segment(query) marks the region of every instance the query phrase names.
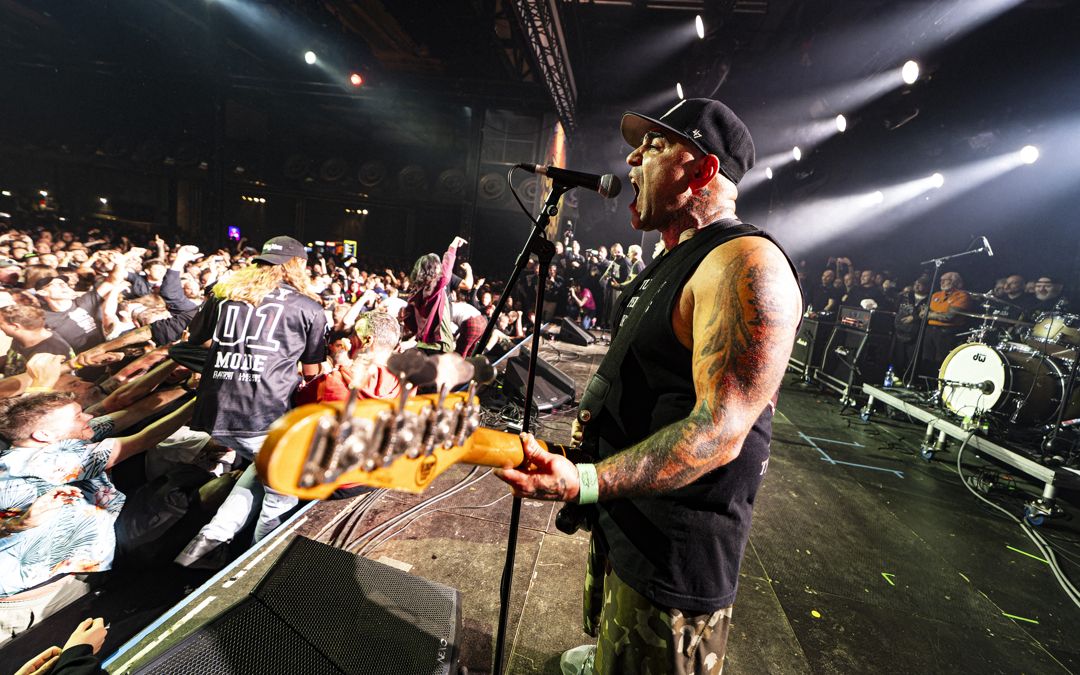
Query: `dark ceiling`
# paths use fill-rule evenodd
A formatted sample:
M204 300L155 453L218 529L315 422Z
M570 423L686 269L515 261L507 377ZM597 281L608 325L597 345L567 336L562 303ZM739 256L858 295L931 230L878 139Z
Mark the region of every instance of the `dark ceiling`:
M14 82L29 83L60 74L84 83L96 76L124 80L136 100L166 99L170 108L197 109L200 96L224 81L231 87L302 97L306 111L337 106L374 115L371 121L423 138L423 129L408 130L408 106L487 105L525 111L554 110L514 6L545 3L540 0L102 0L95 2L0 0L0 55ZM923 50L933 26L955 20L959 5L1017 4L998 0L544 0L558 12L552 36L567 56L580 118L611 117L632 106L659 111L675 102L674 83L681 82L688 96L718 96L761 127L786 123L791 105L777 118L779 104L805 97L808 116L821 89L895 67L906 49ZM1068 0L1028 0L1010 14L1036 18L1038 34L1023 34L1027 51L1041 52L1049 32L1076 29L1076 13ZM344 81L352 70L364 75L366 87L354 91ZM704 16L707 38L698 41L692 28L695 14ZM319 54L319 67L306 66L300 57L308 48ZM967 40L961 30L942 42L947 47Z
M367 154L421 152L451 158L476 151L469 121L480 108L551 118L557 111L521 19L522 6L545 7L559 18L548 31L554 50L567 57L577 104L569 160L584 170L621 171L626 150L616 131L619 114L629 108L658 114L676 102L674 84L680 82L688 96L719 96L745 118L754 134L760 158L790 148L793 127L844 109L854 130L820 148L770 191L756 191L739 200L754 217L764 221L780 202L848 188L869 176L904 175L949 157L957 161L999 150L1020 138L1037 138L1052 120L1080 109L1080 2L1069 0L355 0L0 0L0 74L8 89L0 105L0 139L33 146L111 156L149 136L203 155L222 114L238 147L286 154L298 145L363 148ZM921 58L928 76L914 88L896 88L849 110L838 92L897 67L909 57ZM583 212L600 234L625 225L625 204L590 205L583 199ZM698 13L704 17L706 39L697 40L692 23ZM349 72L362 73L366 84L357 90L346 83ZM987 7L1003 8L984 22L972 19ZM319 54L317 66L305 65L302 56L309 49ZM213 107L223 94L230 101L225 111Z

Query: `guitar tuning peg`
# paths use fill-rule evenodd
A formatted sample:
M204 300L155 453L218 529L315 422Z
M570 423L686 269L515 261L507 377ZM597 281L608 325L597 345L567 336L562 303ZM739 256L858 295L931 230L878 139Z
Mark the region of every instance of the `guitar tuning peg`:
M474 373L474 366L458 354L452 352L441 354L435 358L437 374L435 380L440 392L444 391L471 380Z
M490 361L486 356L479 355L467 358L466 361L473 366L473 370L472 381L483 385L494 381L496 376L496 372Z
M431 384L436 381L437 369L435 362L418 349L412 349L405 352L395 354L390 357L387 362L388 369L399 377L402 382L411 384L415 387Z

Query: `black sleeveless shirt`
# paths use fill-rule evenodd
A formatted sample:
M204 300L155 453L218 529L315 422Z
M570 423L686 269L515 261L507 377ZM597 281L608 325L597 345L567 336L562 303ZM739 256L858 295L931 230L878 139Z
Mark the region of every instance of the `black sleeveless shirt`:
M618 577L657 605L696 613L709 613L734 603L739 567L748 536L754 497L768 466L773 406L769 405L761 412L735 459L684 487L662 494L600 502L596 535ZM620 297L613 330L613 344L583 398L582 409L588 408L590 418L585 426L585 441L595 446L603 459L690 415L696 401L692 371L692 353L676 338L671 319L680 291L705 257L716 247L741 236L760 236L777 242L756 227L733 220L722 220L704 228L657 260L636 277ZM609 358L617 360L623 352L621 363L606 363Z

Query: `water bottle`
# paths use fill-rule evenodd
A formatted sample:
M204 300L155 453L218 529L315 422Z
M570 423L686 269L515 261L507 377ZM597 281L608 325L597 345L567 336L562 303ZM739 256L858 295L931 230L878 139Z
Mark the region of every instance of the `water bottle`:
M883 386L886 388L890 388L894 386L895 378L894 369L893 365L890 364L887 369L884 379Z

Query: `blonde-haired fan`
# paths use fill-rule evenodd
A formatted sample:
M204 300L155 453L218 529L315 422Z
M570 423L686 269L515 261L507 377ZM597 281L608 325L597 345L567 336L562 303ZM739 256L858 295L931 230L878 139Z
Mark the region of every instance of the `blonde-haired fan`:
M266 437L268 426L288 409L291 395L301 382L300 370L306 380L315 377L326 354L327 321L321 304L309 287L306 250L301 243L291 237L281 236L268 240L250 266L236 271L215 286L211 295L190 324L190 344L209 343L191 428L207 432L218 442L253 460ZM260 509L254 538L256 542L275 528L298 500L261 485L252 465L247 469L217 513L175 560L183 566L218 567L225 563L226 545L243 527L253 509Z

